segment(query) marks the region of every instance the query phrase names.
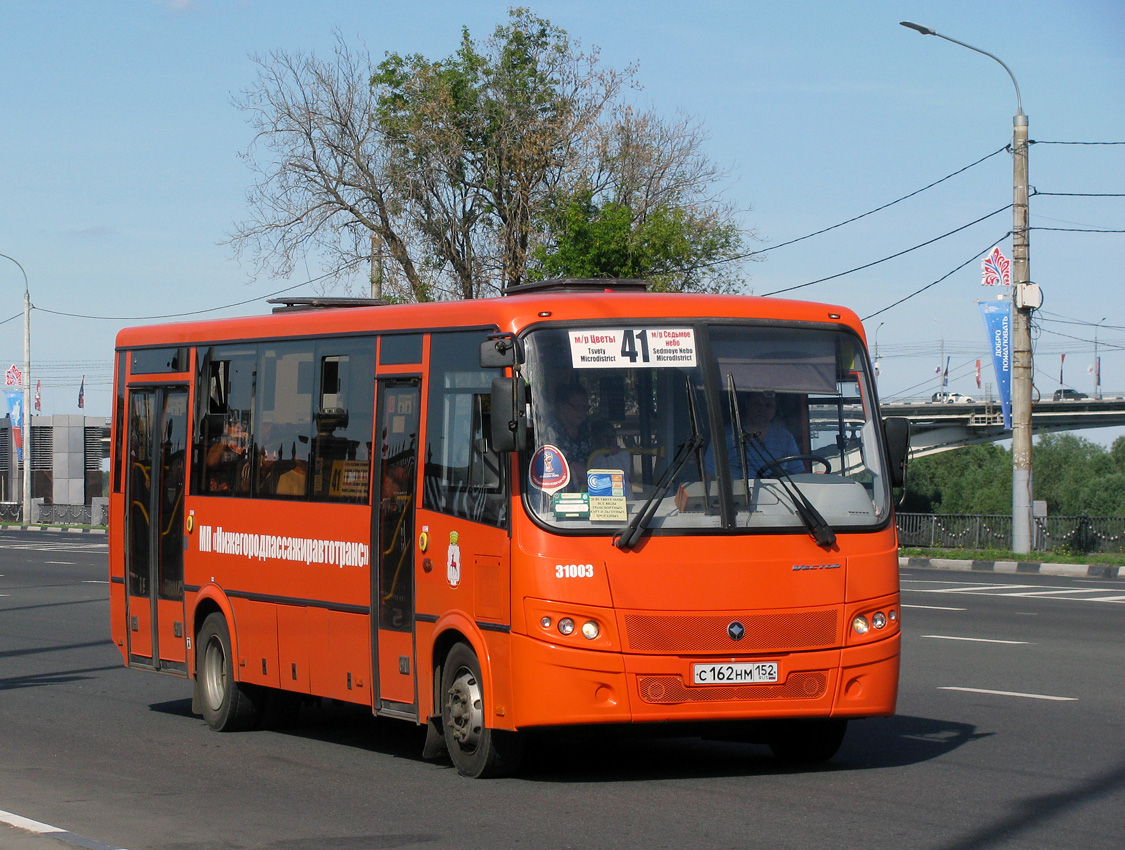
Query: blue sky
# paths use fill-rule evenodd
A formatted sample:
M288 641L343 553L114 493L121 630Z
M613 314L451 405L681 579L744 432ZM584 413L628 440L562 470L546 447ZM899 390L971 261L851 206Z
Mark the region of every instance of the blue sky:
M256 78L251 56L279 49L331 55L335 31L379 57L388 51L442 58L456 50L462 24L481 40L507 17L508 3L344 0L125 0L106 2L0 0L5 47L0 54L0 252L16 258L27 272L32 301L32 373L43 382L43 413L76 413L78 383L86 375L86 414L109 415L113 338L120 328L172 313L211 309L207 317L265 312L265 295L316 276L317 265L287 280L251 279L222 241L245 216L251 174L239 157L251 142L251 128L230 101ZM1060 197L1052 193L1125 193L1125 145L1064 145L1045 142L1125 142L1125 5L1116 0L1013 2L763 2L601 2L544 0L530 5L615 68L636 65L635 101L670 115L683 111L701 120L709 133L708 154L730 173L723 190L763 250L858 216L961 169L1010 143L1016 93L1005 70L987 57L897 25L910 19L1000 56L1018 80L1034 144L1030 154L1032 228L1125 229L1125 198ZM1010 209L926 247L794 293L797 297L845 304L865 318L873 347L877 328L883 399L932 394L942 348L950 359L950 390L976 395L974 360L984 360L984 384L991 383L984 328L975 301L995 296L980 286L979 260L895 308L878 312L940 278L997 242L1010 257ZM1094 327L1097 322L1105 393L1125 396L1125 298L1120 291L1125 235L1037 229L1031 233L1031 275L1046 295L1036 340L1037 387L1045 397L1058 388L1060 355L1065 354L1065 383L1091 393ZM766 294L864 266L955 230L1012 202L1011 157L1003 151L949 181L858 222L764 254L744 267L747 293ZM16 265L0 257L0 323L22 312L23 279ZM0 363L23 360L22 317L0 324Z

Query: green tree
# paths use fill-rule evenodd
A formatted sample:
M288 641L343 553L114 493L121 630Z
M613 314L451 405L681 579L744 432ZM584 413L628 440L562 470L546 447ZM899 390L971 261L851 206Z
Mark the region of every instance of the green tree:
M1036 499L1045 501L1050 515L1075 516L1125 516L1125 438L1118 438L1109 451L1088 439L1067 433L1041 435L1034 449L1034 490ZM1011 457L1008 451L994 444L984 444L944 452L915 460L909 465L903 510L952 514L1006 514L1011 512Z
M560 247L572 217L564 212L578 198L594 203L587 218L601 228L603 214L631 235L623 255L634 259L612 268L664 273L668 285L700 286L706 263L735 255L742 233L710 198L719 173L701 153L702 133L688 120L663 122L618 104L634 73L604 68L596 52L584 53L565 31L525 9L513 9L507 22L480 43L463 30L459 50L443 60L391 53L379 64L338 37L333 61L279 51L258 59L258 80L234 102L247 113L257 134L245 157L258 179L247 195L252 215L229 236L237 255L253 257L256 271L287 275L311 256L327 266L323 288L344 285L369 262L385 297L414 301L491 295L527 279L529 262L539 246ZM609 265L588 263L591 273L606 274Z
M924 457L911 462L907 474L907 495L904 501L904 510L950 514L970 513L993 514L1005 514L1011 512L1011 457L1007 450L994 444L979 444Z
M689 208L666 206L654 208L643 218L627 206L610 200L597 207L587 192L583 198L573 199L548 218L548 244L537 248L534 255L535 267L528 273L531 278L570 277L642 278L652 280L658 291L724 291L733 289L736 283L726 275L725 262L736 257L742 248L741 234L735 225L719 221L711 214L698 215Z

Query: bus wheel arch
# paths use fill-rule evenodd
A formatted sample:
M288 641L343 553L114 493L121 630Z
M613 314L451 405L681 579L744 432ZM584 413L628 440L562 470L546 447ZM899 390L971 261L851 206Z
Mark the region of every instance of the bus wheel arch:
M193 710L197 707L207 723L215 731L240 731L252 728L256 722L260 708L260 689L239 682L235 677L235 665L229 626L224 612L215 609L205 617L196 636L196 673L193 694Z
M523 740L519 733L488 727L488 711L491 704L477 654L467 642L458 641L451 646L442 663L440 696L441 726L447 751L459 773L472 778L496 777L510 775L518 768L523 752Z

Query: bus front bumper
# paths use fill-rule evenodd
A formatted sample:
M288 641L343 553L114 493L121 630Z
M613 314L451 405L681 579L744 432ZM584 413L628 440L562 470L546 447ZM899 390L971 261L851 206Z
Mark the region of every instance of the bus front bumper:
M898 690L900 635L896 634L884 640L842 649L735 658L625 654L560 647L519 635L512 635L512 668L521 672L514 677L513 728L592 724L761 719L788 717L864 717L894 714ZM777 661L779 668L777 683L693 685L692 665L721 661Z

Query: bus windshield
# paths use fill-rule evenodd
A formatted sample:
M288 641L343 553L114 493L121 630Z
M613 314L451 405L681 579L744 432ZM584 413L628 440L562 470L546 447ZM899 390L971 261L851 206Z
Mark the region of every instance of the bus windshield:
M531 439L521 461L524 501L533 518L552 529L617 536L642 513L644 528L656 533L745 533L756 530L812 530L810 514L835 531L880 527L889 517L892 494L863 343L847 329L723 323L693 324L680 322L665 325L541 327L526 334L523 376L529 386Z

